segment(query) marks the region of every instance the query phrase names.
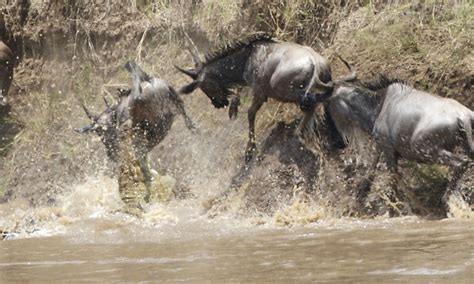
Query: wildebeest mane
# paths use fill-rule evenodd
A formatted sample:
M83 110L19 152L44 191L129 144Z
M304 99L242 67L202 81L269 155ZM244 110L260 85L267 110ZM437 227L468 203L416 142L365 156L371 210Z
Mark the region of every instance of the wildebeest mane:
M385 77L368 82L359 82L355 84L349 83L340 84L352 90L344 92L344 95L330 99L329 108L329 115L334 122L335 127L342 139L342 144L347 146L352 145L360 149L365 142L366 133L371 131L373 127L370 121L375 121L376 117L380 111L381 103L384 99L384 94L379 91L388 86L394 82ZM370 119L363 119L365 117Z
M397 83L404 84L402 85L407 85L409 84L405 81L401 79L397 78L392 78L386 75L382 74L380 74L374 79L370 81L360 81L359 84L361 86L372 91L378 91L386 88L392 84Z
M209 64L218 60L224 58L237 51L241 49L252 45L259 42L273 42L274 40L272 39L273 35L268 33L258 33L250 36L244 39L231 41L219 47L215 50L208 52L205 56L205 61L204 65Z

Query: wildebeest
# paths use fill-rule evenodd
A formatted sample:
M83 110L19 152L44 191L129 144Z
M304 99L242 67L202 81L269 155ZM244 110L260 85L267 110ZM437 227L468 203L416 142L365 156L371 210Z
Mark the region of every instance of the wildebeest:
M88 109L84 107L85 112L93 123L75 131L82 133L91 132L98 133L107 149L107 154L113 161L117 161L119 150L119 133L121 125L130 121L133 134L133 147L146 181L150 182L152 178L146 159L148 153L165 138L170 129L177 114L183 115L187 128L194 131L195 127L185 111L183 102L179 95L171 85L164 80L152 77L143 71L138 65L133 62L127 62L125 67L131 74L133 78L133 82L131 90L119 90L119 103L113 107L108 105L105 111L98 115L93 115Z
M99 114L95 114L90 111L84 104L82 106L86 114L92 123L81 128L75 129L76 132L83 133L94 133L98 135L106 148L107 155L114 163L118 162L118 150L119 144L117 130L117 121L116 117L117 109L117 105L111 107L104 98L106 102L106 109ZM122 93L122 90L118 89L118 94ZM121 99L120 95L118 99Z
M452 166L455 174L451 185L446 194L453 188L456 181L465 170L468 162L474 158L474 148L472 140L472 126L474 122L474 112L455 100L443 97L418 90L399 80L382 76L371 82L362 82L358 85L345 83L336 84L333 95L328 99L329 112L338 130L348 141L354 137L353 133L360 129L370 134L375 140L378 150L383 153L390 171L398 180L398 159L403 158L410 161L429 164L444 164ZM462 147L469 158L467 159L453 153L454 148L458 146ZM381 154L377 154L373 166L375 167ZM396 183L392 185L396 192Z
M3 41L5 34L5 30L3 18L0 14L0 106L6 104L6 97L10 87L13 76L13 72L14 56L12 51Z
M299 128L300 132L304 131L309 120L313 115L315 104L327 98L331 93L333 85L330 65L326 59L309 47L287 42L280 42L265 34L253 35L247 40L239 41L229 44L218 51L208 53L202 62L196 47L190 48L195 64L195 68L188 70L176 67L194 80L179 91L185 93L191 93L198 87L209 97L216 108L221 108L229 105L229 98L232 98L229 114L231 118L236 114L239 101L231 89L240 86L247 86L251 88L253 95L253 101L248 111L249 131L249 137L245 157L246 163L251 160L256 149L255 138L255 123L256 113L268 98L272 98L282 102L298 103L305 115ZM352 73L343 80L353 80Z

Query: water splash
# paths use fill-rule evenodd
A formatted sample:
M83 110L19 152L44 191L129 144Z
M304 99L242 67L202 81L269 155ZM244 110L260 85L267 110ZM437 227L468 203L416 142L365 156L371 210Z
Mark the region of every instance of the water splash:
M177 221L171 212L161 204L149 205L142 219L140 220L123 212L124 205L120 198L117 188L117 183L115 179L102 175L87 178L83 183L71 186L64 194L58 196L56 204L31 208L28 202L19 200L0 205L0 209L4 213L0 217L0 228L4 233L6 237L17 237L22 238L81 233L88 234L98 231L109 231L114 228L119 228L132 223L142 223L141 226L153 226L159 223L170 220ZM160 182L164 184L172 184L172 179L166 177ZM163 198L157 192L155 198Z
M468 202L466 202L465 198L462 197L461 193L458 192L460 191L454 191L448 198L447 202L448 210L447 214L450 218L473 219L474 219L474 212Z

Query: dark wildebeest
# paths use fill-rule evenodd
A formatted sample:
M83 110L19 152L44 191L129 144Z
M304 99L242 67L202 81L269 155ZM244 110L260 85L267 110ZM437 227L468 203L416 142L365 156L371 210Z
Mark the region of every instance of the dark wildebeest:
M3 41L6 35L4 23L2 15L0 13L0 106L5 105L6 103L6 97L10 87L13 76L13 72L14 56L11 50Z
M81 133L92 132L98 133L107 149L107 154L113 161L117 161L120 140L118 132L125 123L130 123L133 135L133 147L135 151L135 155L139 163L147 184L153 179L147 161L147 154L164 139L171 128L176 114L180 114L184 117L186 126L191 130L196 130L191 120L187 115L184 108L184 104L179 95L169 83L161 79L151 77L133 62L128 62L124 67L132 74L133 80L133 84L131 90L119 90L120 101L115 107L107 106L107 109L99 115L93 115L88 109L84 107L85 112L92 120L92 124L76 130Z
M399 80L394 80L382 76L370 83L362 83L358 85L344 83L336 84L333 95L328 99L329 107L329 112L338 130L347 142L354 138L354 133L360 129L368 133L374 138L379 152L372 165L375 169L381 153L383 153L390 171L396 178L392 188L396 191L396 182L399 177L397 165L399 158L421 163L432 164L444 164L452 166L454 170L453 181L447 191L444 198L446 200L447 195L455 186L457 180L465 170L469 160L474 158L474 148L472 140L472 126L474 122L474 112L453 99L445 98L415 89ZM463 147L469 158L465 159L453 153L455 146Z
M218 51L207 54L204 62L200 59L197 49L194 45L190 50L195 62L195 69L187 70L177 67L182 72L191 77L194 80L179 91L187 95L199 87L211 100L215 108L221 108L229 105L229 98L233 98L230 104L229 114L231 118L237 114L238 98L230 89L240 86L247 86L252 89L253 101L248 111L249 131L249 137L245 157L246 163L251 160L256 149L255 138L255 123L256 113L268 98L272 98L282 102L297 103L304 113L304 117L298 129L299 133L303 134L307 124L314 114L315 104L331 95L333 85L330 65L326 59L309 47L287 42L281 42L273 39L268 35L259 34L244 41L239 41L229 44ZM351 74L342 80L351 80L355 77Z

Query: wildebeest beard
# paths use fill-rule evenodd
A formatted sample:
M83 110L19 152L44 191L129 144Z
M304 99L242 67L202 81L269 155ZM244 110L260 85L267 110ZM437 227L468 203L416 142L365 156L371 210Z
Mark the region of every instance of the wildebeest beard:
M211 101L213 105L217 108L221 108L225 107L229 105L229 96L233 93L230 89L230 88L224 86L216 82L210 81L212 82L207 82L203 83L201 87L203 91L206 95Z

